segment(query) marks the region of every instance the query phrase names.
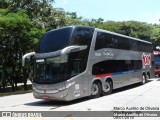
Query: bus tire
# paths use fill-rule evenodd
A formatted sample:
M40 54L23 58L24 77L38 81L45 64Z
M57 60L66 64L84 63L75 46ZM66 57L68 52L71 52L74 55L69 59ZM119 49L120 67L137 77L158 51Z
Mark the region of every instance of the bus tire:
M146 77L147 82L150 78L150 76L149 71L146 76Z
M106 80L103 87L102 94L103 95L107 95L111 94L113 89L113 85L111 80Z
M98 82L94 82L92 85L91 90L91 94L90 98L97 98L101 95L102 89L101 84Z
M144 74L143 73L142 78L141 84L144 85L146 82L146 75Z

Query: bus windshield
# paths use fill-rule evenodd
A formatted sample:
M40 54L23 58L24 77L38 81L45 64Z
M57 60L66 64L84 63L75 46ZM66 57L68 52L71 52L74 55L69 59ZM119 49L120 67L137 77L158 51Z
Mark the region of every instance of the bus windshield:
M160 55L154 55L155 65L156 65L160 66Z
M36 73L35 78L36 76L35 82L47 82L45 83L54 82L58 82L59 80L63 80L68 78L70 73L69 74L68 67L68 63L67 56L63 57L59 57L49 58L42 60L36 60L36 64L35 68Z
M41 83L53 83L63 81L69 79L69 78L74 76L80 73L80 63L79 61L81 60L72 60L70 63L68 60L68 55L64 55L66 56L62 56L50 58L38 60L36 60L35 68L36 74L35 72L35 77L34 82Z
M63 49L64 48L68 46L69 46L71 37L72 29L71 27L66 27L68 28L59 29L50 31L44 34L40 41L40 43L37 49L37 53L45 53L52 52Z

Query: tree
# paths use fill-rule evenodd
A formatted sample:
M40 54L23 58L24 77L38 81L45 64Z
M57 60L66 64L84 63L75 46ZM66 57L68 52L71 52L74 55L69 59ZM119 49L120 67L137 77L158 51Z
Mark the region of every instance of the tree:
M151 38L155 51L157 48L155 47L160 47L160 25L154 25L154 26ZM158 48L158 50L159 50L159 49Z
M100 28L110 31L118 33L129 36L145 40L150 41L151 41L151 37L153 29L153 26L149 24L141 22L133 21L120 22L108 21L109 22L105 22L101 24L97 24L99 28Z
M153 29L151 25L146 23L134 21L126 21L128 22L123 22L121 26L120 27L120 33L121 33L125 35L141 39L148 41L152 40L151 39L152 29Z
M10 4L10 9L13 13L14 12L21 10L26 10L29 17L37 27L44 28L46 28L48 30L55 29L55 28L64 26L65 19L64 21L65 15L65 11L64 13L63 9L54 9L52 5L51 4L55 1L53 0L12 0L12 4Z
M1 0L0 2L0 6L1 10L3 7L4 9L8 8L11 3L11 1L9 0Z
M69 13L71 12L66 12L65 15L65 26L76 25L84 25L85 24L83 20L82 21L82 17L78 17L76 12L73 12Z
M35 27L34 26L33 22L31 21L26 13L26 11L19 11L15 13L8 12L6 9L7 12L3 12L3 14L0 10L0 43L1 41L0 50L0 56L2 59L1 65L2 67L3 73L4 71L7 76L6 78L5 76L5 84L8 82L11 84L14 91L14 85L16 81L16 79L13 79L13 76L18 76L19 78L22 76L20 76L23 72L23 76L26 76L27 72L25 68L24 70L21 65L21 59L24 54L28 52L32 51L35 45L38 41L38 40L45 31L45 29L39 29ZM25 77L23 77L24 83L27 83L26 82L27 78ZM25 84L25 88L26 88L26 84Z
M3 58L2 63L1 61L0 67L7 77L4 77L4 86L9 82L12 86L13 90L15 81L16 83L15 79L11 79L14 75L19 76L22 72L26 82L27 73L27 69L23 69L21 65L21 59L24 54L33 50L37 44L37 43L42 35L46 30L54 29L55 28L64 26L65 22L65 12L61 9L54 9L51 5L51 3L55 1L53 0L4 0L0 1L0 7L4 9L0 9L0 42L2 43L0 46L0 57Z

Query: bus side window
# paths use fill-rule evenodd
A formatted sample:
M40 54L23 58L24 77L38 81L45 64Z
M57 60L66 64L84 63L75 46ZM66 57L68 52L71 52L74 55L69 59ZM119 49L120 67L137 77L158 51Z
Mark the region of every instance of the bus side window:
M138 41L135 41L131 40L130 43L130 47L132 48L129 48L133 51L138 51L137 42Z
M81 63L80 60L76 60L78 61L72 61L71 72L71 76L74 76L80 73L81 71L80 72L80 67Z

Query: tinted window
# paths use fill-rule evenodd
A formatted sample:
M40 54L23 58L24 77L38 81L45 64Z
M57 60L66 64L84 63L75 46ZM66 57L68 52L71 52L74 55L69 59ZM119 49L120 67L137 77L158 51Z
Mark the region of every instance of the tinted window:
M95 50L101 49L104 48L113 48L117 49L130 50L144 52L153 52L153 49L152 44L147 43L139 41L133 40L132 39L119 36L107 33L101 32L97 32L96 42L95 46Z
M113 36L117 38L118 42L118 49L130 50L130 46L129 39L127 38L122 37L118 36Z
M94 30L93 28L78 27L77 26L74 30L74 32L72 38L71 44L74 45L87 45L89 47L91 44L92 39Z
M130 48L129 40L126 38L125 38L118 36L107 33L102 32L98 32L97 34L96 41L95 50L101 49L104 48L109 48L122 49L129 50Z
M146 43L139 41L138 42L138 51L145 52L153 52L153 49L152 44Z
M74 52L70 53L69 56L69 60L70 66L73 66L69 68L72 69L74 68L74 63L78 63L79 65L79 73L83 72L84 71L85 71L87 64L87 62L88 58L87 60L88 56L86 54L86 50L81 50L83 51Z
M42 53L53 52L64 48L65 47L69 46L71 37L72 29L71 27L67 27L69 28L64 28L51 31L48 32L44 34L44 35L40 41L40 43L39 48L37 52Z
M156 65L160 65L160 55L154 55L154 60Z
M103 74L110 73L119 72L123 72L131 70L138 70L142 69L142 61L140 60L130 60L132 61L128 60L107 60L109 61L104 61L94 64L92 70L92 74L94 75Z
M70 65L71 64L72 64L75 62L79 64L79 71L80 73L86 70L87 63L88 59L89 52L92 39L94 30L93 28L81 27L75 27L72 38L71 45L87 45L87 49L76 52L70 53L69 56L69 61L71 61ZM73 66L75 65L73 65L71 65Z
M128 69L131 70L138 70L142 69L142 60L130 60L132 61L127 61L129 62L128 65Z
M113 38L112 40L112 35L107 33L99 32L97 34L96 41L95 50L96 50L104 48L117 48L118 46L117 41L118 43L117 38Z
M138 51L137 41L133 40L130 40L130 49L133 51Z

